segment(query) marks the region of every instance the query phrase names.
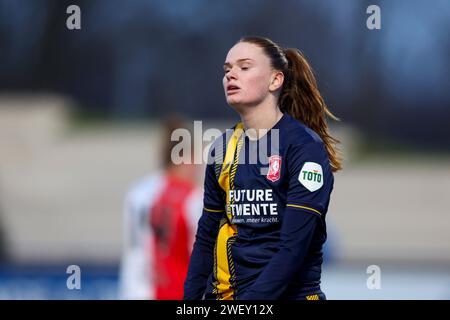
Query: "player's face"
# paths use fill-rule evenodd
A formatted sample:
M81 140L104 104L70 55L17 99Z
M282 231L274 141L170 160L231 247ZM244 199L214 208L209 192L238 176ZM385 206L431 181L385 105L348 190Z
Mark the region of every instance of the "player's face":
M224 66L224 73L223 84L227 101L230 106L237 107L254 106L260 104L270 94L269 85L271 80L272 70L269 59L264 53L262 48L254 44L243 42L239 42L228 51Z

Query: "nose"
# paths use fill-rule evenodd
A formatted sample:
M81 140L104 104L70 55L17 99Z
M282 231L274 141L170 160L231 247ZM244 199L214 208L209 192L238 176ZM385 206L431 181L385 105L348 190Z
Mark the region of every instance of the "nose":
M236 80L237 78L237 77L234 67L230 69L226 74L226 78L229 82L232 79Z

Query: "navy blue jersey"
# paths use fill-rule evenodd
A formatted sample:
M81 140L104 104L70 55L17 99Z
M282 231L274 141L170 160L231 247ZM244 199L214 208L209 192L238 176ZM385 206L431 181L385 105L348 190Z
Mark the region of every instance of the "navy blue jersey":
M315 132L285 112L276 125L258 140L251 140L243 130L241 122L233 128L232 135L224 135L213 144L206 170L204 189L204 208L199 223L185 286L184 299L296 299L312 294L321 294L320 285L322 258L322 247L326 239L325 219L334 182L329 159L324 143Z

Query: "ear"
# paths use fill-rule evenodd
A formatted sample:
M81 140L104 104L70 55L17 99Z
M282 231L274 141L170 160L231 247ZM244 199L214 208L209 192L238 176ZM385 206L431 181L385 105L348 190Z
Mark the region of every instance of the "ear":
M271 79L269 86L269 91L271 91L272 92L277 90L282 87L284 80L284 74L280 71L276 71L278 70L272 72Z

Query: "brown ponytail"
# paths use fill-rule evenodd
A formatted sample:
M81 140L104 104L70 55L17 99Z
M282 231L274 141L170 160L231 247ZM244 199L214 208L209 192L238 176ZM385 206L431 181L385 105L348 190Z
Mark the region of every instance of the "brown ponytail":
M331 166L333 171L337 171L342 169L341 159L339 159L335 145L341 142L329 134L326 119L327 116L336 121L340 120L329 111L318 89L315 77L311 68L300 50L292 48L284 49L288 64L288 76L279 98L279 105L294 118L300 120L317 133L323 141L326 147L330 160Z
M273 68L282 71L285 77L284 83L279 98L279 105L282 111L286 112L296 119L300 121L313 130L320 136L324 143L330 160L330 164L333 172L335 172L342 169L342 161L336 146L340 141L329 134L326 119L327 116L336 121L340 120L329 111L318 89L316 81L312 69L299 49L291 48L283 49L269 39L260 37L244 37L239 42L246 42L255 44L261 47L271 60Z

